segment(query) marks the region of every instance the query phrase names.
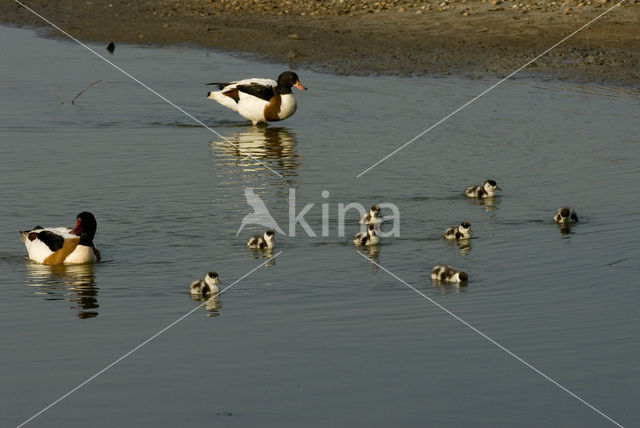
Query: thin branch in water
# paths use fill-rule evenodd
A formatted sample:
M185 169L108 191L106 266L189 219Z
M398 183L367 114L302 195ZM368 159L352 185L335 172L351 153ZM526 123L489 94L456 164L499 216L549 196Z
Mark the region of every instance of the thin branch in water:
M87 90L92 86L102 81L103 80L99 80L91 83L76 95L71 102L73 105L75 101L75 100Z
M60 104L64 104L64 102L62 100L55 91L52 87L47 88L49 89L52 94L56 96L56 97L60 103Z

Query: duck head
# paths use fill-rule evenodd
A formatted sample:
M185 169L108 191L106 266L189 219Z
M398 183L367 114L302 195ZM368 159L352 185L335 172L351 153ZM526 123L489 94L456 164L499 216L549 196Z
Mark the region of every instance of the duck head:
M308 90L300 82L298 75L294 72L290 71L285 71L278 77L277 84L280 93L283 94L291 93L291 88L294 87L300 90Z
M71 233L75 235L80 236L80 245L93 246L93 239L95 235L97 228L97 222L93 214L89 212L82 212L77 215L76 222L75 226Z

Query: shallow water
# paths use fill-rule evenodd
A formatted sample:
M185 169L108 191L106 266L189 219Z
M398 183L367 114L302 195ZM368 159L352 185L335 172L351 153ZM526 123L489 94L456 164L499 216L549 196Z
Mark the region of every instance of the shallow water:
M35 419L35 426L223 425L228 426L605 426L612 423L491 343L378 267L378 263L625 427L639 424L638 308L640 303L638 189L640 94L631 90L515 78L505 83L359 179L356 175L495 82L491 79L473 81L451 78L340 77L297 70L309 92L296 92L300 111L283 123L258 130L206 98L206 82L250 76L275 77L286 65L258 63L187 47L144 48L120 45L110 59L198 118L232 143L225 142L76 44L37 38L34 32L0 27L0 80L0 331L2 335L0 425L21 423L198 305L187 292L189 282L215 269L228 286L268 259L244 247L247 237L262 230L250 224L236 237L242 218L252 211L245 201L245 188L252 187L287 234L291 188L296 190L295 213L314 203L305 217L316 237L310 237L299 224L294 237L279 235L275 259ZM105 260L93 266L45 267L30 263L16 231L37 225L72 226L76 213L90 209L100 222L95 241ZM338 236L338 203L394 203L400 211L400 237L385 239L376 251L358 250L349 241L358 228L355 211L349 211L345 237ZM426 277L432 266L443 261L465 270L471 276L467 287L435 285ZM486 204L462 198L463 188L493 177L504 191ZM462 247L439 238L444 228L464 220L472 223L473 239ZM566 203L576 209L582 221L565 234L551 220L555 209ZM91 82L98 82L71 104L71 99ZM322 237L324 203L329 233ZM269 172L256 158L283 176Z

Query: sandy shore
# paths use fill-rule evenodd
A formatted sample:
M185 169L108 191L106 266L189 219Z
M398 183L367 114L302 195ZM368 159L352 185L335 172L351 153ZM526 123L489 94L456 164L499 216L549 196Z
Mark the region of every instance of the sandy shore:
M68 0L60 2L25 0L27 5L82 40L119 43L158 44L190 43L219 50L251 53L262 59L291 63L291 67L308 66L340 74L382 74L407 75L416 74L478 76L487 74L503 76L517 69L615 4L604 0L533 1L475 0L392 1L354 0L176 0L104 1ZM522 73L541 73L554 78L585 82L602 82L638 87L640 83L640 0L628 0L525 69ZM16 3L5 0L0 16L0 22L16 25L47 26L42 21ZM49 36L57 37L59 33L50 31Z

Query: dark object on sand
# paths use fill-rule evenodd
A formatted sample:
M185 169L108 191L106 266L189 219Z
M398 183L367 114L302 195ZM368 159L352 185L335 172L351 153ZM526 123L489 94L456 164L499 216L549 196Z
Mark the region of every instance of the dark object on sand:
M106 48L109 52L109 53L113 54L114 50L115 50L115 46L114 42L110 42L107 46Z

